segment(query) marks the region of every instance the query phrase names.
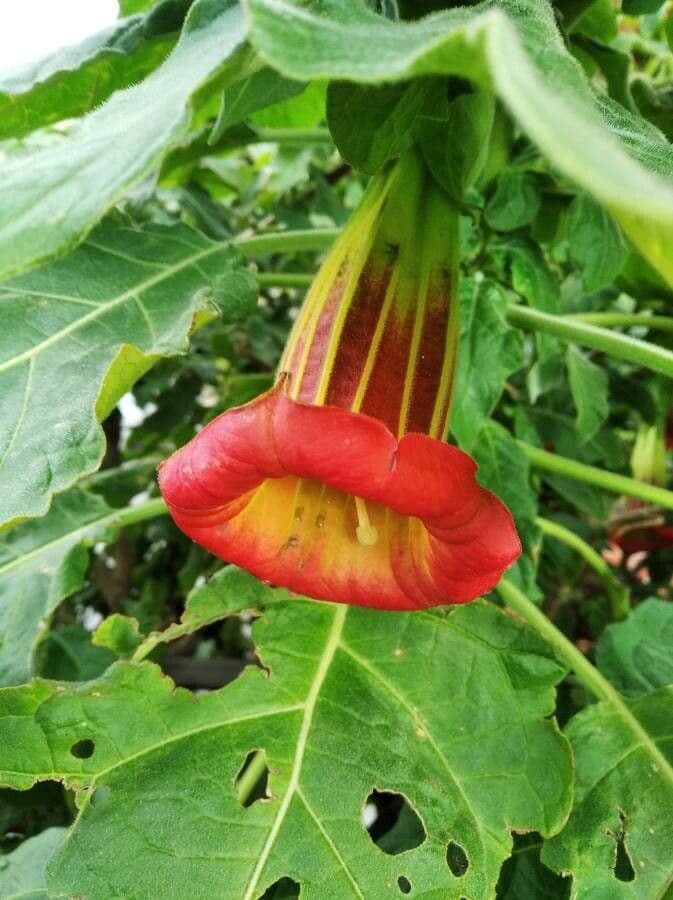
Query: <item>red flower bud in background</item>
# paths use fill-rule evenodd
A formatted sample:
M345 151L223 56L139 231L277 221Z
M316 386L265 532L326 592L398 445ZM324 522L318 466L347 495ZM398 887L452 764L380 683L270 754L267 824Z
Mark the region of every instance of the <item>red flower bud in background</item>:
M372 180L360 206L325 261L303 304L280 365L278 382L272 390L244 406L225 412L160 467L159 483L174 520L187 535L223 559L243 567L264 580L315 598L394 610L406 610L471 600L493 587L521 550L510 514L502 502L475 482L476 465L468 455L442 441L450 411L458 332L458 212L411 152Z

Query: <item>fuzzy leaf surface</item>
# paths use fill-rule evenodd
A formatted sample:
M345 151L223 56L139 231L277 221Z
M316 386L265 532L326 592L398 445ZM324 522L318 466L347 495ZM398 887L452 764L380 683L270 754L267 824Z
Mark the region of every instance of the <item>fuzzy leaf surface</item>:
M545 0L489 0L472 7L447 10L414 22L396 23L379 16L355 0L329 0L313 6L281 0L245 0L251 24L251 39L265 59L286 76L302 80L320 77L371 83L396 81L431 74L458 75L495 90L531 139L559 170L583 187L610 211L641 251L668 280L673 283L673 259L669 250L673 239L673 148L659 131L608 98L594 94L578 62L569 54L556 24L553 6Z
M545 644L528 629L493 606L479 601L446 614L424 612L392 616L372 611L299 600L278 600L265 588L265 612L252 628L258 654L270 672L250 668L228 687L199 697L178 689L151 663L118 662L99 680L76 686L43 681L0 692L0 780L22 790L39 780L62 780L77 791L81 814L49 868L50 892L101 898L111 896L228 896L252 900L284 876L301 883L304 898L326 900L390 896L404 875L423 896L480 900L493 895L501 864L511 851L511 829L535 829L548 836L561 828L570 803L571 770L567 746L549 716L554 706L554 685L564 673ZM402 856L390 855L374 844L361 822L363 806L372 789L402 793L420 816L427 838ZM269 770L268 799L240 806L233 782L251 750L264 750ZM446 863L449 841L458 843L468 858L467 870L455 877ZM228 593L223 578L220 615L249 604L247 591ZM213 611L217 578L204 605Z
M61 49L45 57L0 75L0 138L10 137L17 138L35 129L69 118L80 116L104 102L114 91L140 81L163 61L176 41L188 4L187 0L165 0L149 14L121 21L73 46Z
M138 85L114 94L108 102L71 126L67 131L42 134L40 141L30 141L9 154L0 171L0 196L4 197L0 212L0 278L5 278L72 248L95 225L124 192L159 164L169 146L185 134L191 119L191 102L194 95L217 77L224 77L228 66L235 70L234 56L246 37L242 14L234 0L198 0L191 9L178 44L165 62Z

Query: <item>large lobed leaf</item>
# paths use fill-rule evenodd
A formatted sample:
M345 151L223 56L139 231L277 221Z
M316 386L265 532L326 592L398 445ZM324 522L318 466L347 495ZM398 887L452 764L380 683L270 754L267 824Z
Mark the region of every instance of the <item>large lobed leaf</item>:
M183 352L195 315L209 307L208 297L217 299L226 289L238 264L235 251L222 244L217 244L186 227L170 228L151 226L141 231L105 225L69 256L0 285L0 481L0 523L46 513L53 494L64 490L83 474L95 470L104 453L104 437L98 422L157 356Z
M80 815L49 867L48 885L51 894L106 898L112 896L169 896L258 898L270 884L288 876L301 884L303 898L394 897L408 879L416 896L483 899L493 895L501 864L511 851L511 830L535 829L549 836L561 827L570 804L571 767L567 747L553 722L554 684L564 673L546 646L526 627L489 604L478 602L449 612L393 615L329 604L274 598L274 592L259 585L267 609L252 631L268 673L251 668L226 688L198 697L175 687L152 663L117 663L99 680L81 685L41 682L0 692L0 777L7 786L25 790L38 780L59 779L77 790ZM421 818L426 836L419 847L392 856L374 844L362 824L363 807L372 789L403 793ZM192 597L192 624L209 619L218 603L220 616L249 604L244 576L224 574L207 586L208 598ZM236 797L235 778L249 752L263 750L269 770L268 797L244 808ZM455 876L446 861L449 843L462 847L468 867Z
M245 0L251 24L251 39L264 58L287 77L303 80L325 77L371 83L397 81L430 74L459 75L496 90L526 132L559 170L575 181L609 209L649 261L673 284L673 149L658 130L610 100L595 97L579 65L566 49L556 24L552 5L543 0L487 0L473 7L453 9L410 23L396 23L376 15L356 0L330 0L309 6L284 0Z
M168 147L187 131L191 116L191 102L196 92L217 77L223 77L228 66L236 67L231 58L244 46L245 28L241 12L234 0L197 0L189 13L180 40L169 58L140 84L114 94L106 104L72 125L65 134L54 132L11 152L0 168L0 279L68 250L81 239L119 197L160 162Z

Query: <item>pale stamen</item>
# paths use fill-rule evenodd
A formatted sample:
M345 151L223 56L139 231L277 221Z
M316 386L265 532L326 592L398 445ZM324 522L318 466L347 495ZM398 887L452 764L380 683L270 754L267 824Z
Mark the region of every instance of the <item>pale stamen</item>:
M356 536L359 543L363 546L372 546L376 544L378 540L378 530L370 521L365 502L362 498L354 497L358 520L358 524L356 528Z

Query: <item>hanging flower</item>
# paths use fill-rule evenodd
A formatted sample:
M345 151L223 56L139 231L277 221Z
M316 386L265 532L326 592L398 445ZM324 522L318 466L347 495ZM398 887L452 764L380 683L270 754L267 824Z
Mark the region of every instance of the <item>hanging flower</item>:
M263 580L315 598L400 611L471 600L493 587L521 550L507 507L476 483L474 460L443 440L449 417L457 343L458 213L413 154L407 154L393 167L373 178L360 206L328 256L306 298L286 347L275 388L252 402L222 414L160 467L159 483L174 520L186 534L218 556L249 570Z

